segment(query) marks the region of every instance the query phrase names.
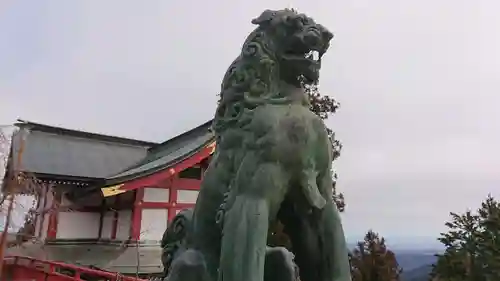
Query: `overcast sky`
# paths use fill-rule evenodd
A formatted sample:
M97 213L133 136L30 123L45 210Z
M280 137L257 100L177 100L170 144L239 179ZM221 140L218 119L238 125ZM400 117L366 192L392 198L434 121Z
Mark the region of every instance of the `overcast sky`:
M344 144L343 154L337 164L340 177L339 188L345 194L348 205L343 221L349 236L359 238L369 227L388 237L432 237L441 232L449 211L463 211L469 207L475 208L489 192L500 196L500 131L499 114L495 110L500 102L500 86L496 79L500 73L500 20L497 14L500 6L496 0L376 0L272 0L241 1L227 0L197 1L62 0L56 1L2 0L0 6L0 124L9 124L17 118L71 128L154 141L162 141L204 122L213 116L222 76L238 52L244 39L253 27L249 21L264 9L293 7L313 17L336 34L331 48L324 58L321 85L321 92L335 96L343 105L339 113L328 121Z

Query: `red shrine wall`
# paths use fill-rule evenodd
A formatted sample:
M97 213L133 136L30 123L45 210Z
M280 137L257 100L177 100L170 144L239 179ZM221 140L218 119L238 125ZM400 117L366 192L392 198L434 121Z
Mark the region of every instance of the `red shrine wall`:
M115 211L108 211L103 214L102 221L102 226L100 234L98 238L104 239L108 239L115 240L113 239L122 240L128 240L129 236L131 224L131 210L119 210Z
M198 194L202 178L207 162L204 162L184 170L156 186L145 187L137 190L136 195L136 201L134 205L132 223L133 234L132 238L142 240L152 240L159 241L168 224L180 210L194 207Z
M125 240L129 239L131 231L131 222L134 198L134 191L126 194L110 197L100 201L90 202L86 202L86 206L77 206L63 195L58 212L52 212L55 216L56 232L48 238L57 239L88 239Z
M139 227L141 228L140 235L140 240L157 240L163 233L167 226L167 222L170 210L171 209L165 208L148 208L143 206L149 203L161 204L170 202L170 190L167 188L162 188L146 187L143 191L142 205L140 209L142 213Z
M163 186L151 187L145 187L137 194L143 198L138 198L134 214L140 213L135 220L135 227L141 229L136 231L136 235L134 238L142 240L160 240L167 226L168 222L172 220L175 215L182 209L194 207L201 181L201 179L180 178L179 176L176 176ZM137 231L139 234L137 237Z
M61 202L57 213L53 213L58 216L56 220L57 226L57 230L51 239L98 239L99 227L100 213L95 211L95 209L99 208L100 202L89 202L89 208L94 208L94 210L82 210L76 206L63 195L65 194L61 194Z
M168 224L180 210L193 207L197 198L205 165L197 165L171 177L157 186L144 187L92 202L86 202L85 207L77 207L61 193L48 192L45 200L40 200L39 209L52 209L36 220L36 234L41 239L77 239L132 240L159 241Z

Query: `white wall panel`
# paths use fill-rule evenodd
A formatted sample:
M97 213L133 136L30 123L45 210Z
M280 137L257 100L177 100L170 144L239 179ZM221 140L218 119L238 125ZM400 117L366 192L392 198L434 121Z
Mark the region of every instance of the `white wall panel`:
M131 224L132 214L131 210L120 210L118 213L118 221L117 228L116 239L121 240L125 240L129 238L130 234L130 230Z
M169 189L151 188L144 188L144 196L143 201L146 202L165 202L163 203L169 202Z
M114 216L114 212L112 211L108 211L104 213L103 220L103 224L102 228L101 237L103 239L111 239L112 230L113 226Z
M178 190L178 195L177 202L180 203L196 203L196 200L198 195L198 191L196 190Z
M161 240L163 233L167 227L168 213L168 209L142 209L142 217L140 239L143 240L157 240L157 241Z
M60 239L98 239L99 229L100 213L84 212L79 212L74 211L70 212L59 212L57 235L56 237Z

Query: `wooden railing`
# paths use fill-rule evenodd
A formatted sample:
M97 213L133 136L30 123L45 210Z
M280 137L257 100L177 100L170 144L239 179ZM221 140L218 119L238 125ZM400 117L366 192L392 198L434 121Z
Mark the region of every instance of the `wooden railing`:
M15 256L11 257L7 256L3 261L4 265L3 264L2 280L15 281L23 281L27 280L40 281L73 281L77 280L88 281L146 281L146 280L110 272L97 270L59 262L34 259L35 258Z

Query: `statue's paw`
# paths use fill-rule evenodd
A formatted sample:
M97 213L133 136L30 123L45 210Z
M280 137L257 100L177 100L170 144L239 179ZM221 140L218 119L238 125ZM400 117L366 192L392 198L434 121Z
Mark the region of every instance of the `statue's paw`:
M295 255L289 251L285 248L281 247L269 247L266 251L265 264L264 281L294 281L298 280L298 271L296 266L293 260Z
M169 271L169 273L165 280L168 281L202 281L209 280L208 274L205 261L203 255L198 251L192 249L188 249L175 259L174 260Z

